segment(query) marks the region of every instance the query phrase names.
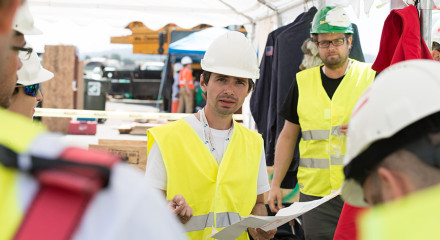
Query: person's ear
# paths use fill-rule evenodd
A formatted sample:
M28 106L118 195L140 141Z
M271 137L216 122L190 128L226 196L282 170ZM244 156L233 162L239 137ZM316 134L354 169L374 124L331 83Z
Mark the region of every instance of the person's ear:
M13 21L14 21L16 12L19 6L21 5L22 1L20 0L9 0L11 1L6 1L6 4L2 7L0 7L0 34L4 35L10 33L12 29Z
M401 198L409 194L411 187L406 176L402 173L398 171L392 171L383 167L378 168L378 173L381 183L381 188L383 199L386 202L393 201Z
M254 85L255 84L252 79L248 79L248 82L249 86L252 85ZM247 96L251 93L253 88L252 87L250 88L248 87L248 91Z
M352 47L352 43L353 39L351 35L350 37L347 38L347 40L349 48L350 50Z
M200 77L200 84L203 91L205 93L207 92L207 88L206 83L204 79L203 74L201 74Z

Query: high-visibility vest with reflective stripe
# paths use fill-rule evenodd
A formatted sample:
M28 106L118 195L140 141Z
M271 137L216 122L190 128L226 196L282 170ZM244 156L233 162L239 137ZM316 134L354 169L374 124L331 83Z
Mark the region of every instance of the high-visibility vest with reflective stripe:
M204 239L212 233L212 226L219 230L236 222L250 214L256 202L257 192L257 182L263 143L260 135L234 122L234 128L231 139L224 154L220 165L203 143L199 136L185 120L181 120L148 130L148 145L149 151L155 141L158 146L165 164L167 175L166 197L169 201L177 194L182 194L193 211L193 217L185 226L190 239ZM249 239L246 231L237 239Z
M18 173L15 169L7 168L0 164L0 224L1 228L0 233L0 239L12 239L22 221L24 214L23 210L19 205L19 199L17 178ZM37 135L44 131L42 129L32 126L29 119L22 116L0 108L0 117L1 121L0 128L0 144L5 146L18 153L24 153L28 148Z
M297 176L300 191L305 194L315 196L325 196L330 194L332 190L338 190L344 179L343 170L343 159L345 152L345 136L339 131L340 125L347 124L355 104L366 88L371 84L375 77L375 73L370 67L370 65L350 59L352 63L348 71L336 90L331 100L323 87L320 72L320 66L297 73L297 80L299 96L297 109L302 133L302 138L299 146L300 154L300 162Z
M188 88L192 90L194 90L194 83L193 78L192 71L186 67L185 67L180 71L179 76L179 84L180 88L182 88L184 87L187 82L188 84Z
M366 240L387 240L391 239L406 240L420 239L427 240L436 240L440 239L440 231L439 229L440 215L439 201L440 197L440 184L413 193L398 200L373 207L363 215L360 221L359 239Z

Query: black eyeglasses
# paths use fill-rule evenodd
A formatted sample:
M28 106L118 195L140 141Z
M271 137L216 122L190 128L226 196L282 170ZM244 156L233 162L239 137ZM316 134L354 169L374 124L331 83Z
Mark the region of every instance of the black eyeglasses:
M330 42L333 46L340 46L344 44L347 39L345 36L344 38L342 38L331 40L318 41L317 44L319 48L328 48L330 46Z
M34 97L37 95L40 85L41 84L35 84L33 85L26 86L22 85L18 85L15 87L23 87L24 89L25 94L29 96Z
M31 48L22 47L12 46L11 49L15 51L18 51L19 53L19 58L22 60L29 60L31 55L33 51L33 49Z

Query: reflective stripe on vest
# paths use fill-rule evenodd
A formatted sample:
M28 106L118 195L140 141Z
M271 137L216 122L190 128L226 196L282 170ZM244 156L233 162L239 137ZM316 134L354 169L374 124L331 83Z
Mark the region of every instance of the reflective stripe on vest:
M302 131L302 138L304 141L313 140L325 140L329 138L329 135L330 131L328 130L310 130L306 131ZM342 135L342 133L340 131L340 127L342 126L334 126L331 131L332 135Z
M297 108L300 126L302 130L302 137L299 148L301 156L297 177L301 192L308 195L317 196L325 196L331 193L331 190L335 190L339 189L344 179L342 168L343 166L343 157L345 153L345 136L339 131L342 125L347 124L353 108L357 101L364 91L374 79L375 73L367 64L358 62L354 60L349 60L353 62L333 95L332 99L329 98L322 84L320 66L302 71L297 74L297 80L299 96Z
M209 214L201 215L192 217L189 222L184 225L186 231L188 232L195 231L199 231L204 229L208 227L212 227L214 224L214 214L215 213L211 212ZM223 213L218 213L217 216L217 227L220 228L226 227L235 223L243 219L238 213L230 212L227 212Z
M302 167L310 168L323 169L330 169L330 164L328 159L323 159L305 158L300 158L300 161L299 166ZM333 156L331 156L331 161L330 159L331 165L343 165L343 163L344 155L340 155L339 157Z
M259 165L263 148L263 141L259 134L244 127L234 121L234 128L230 142L227 147L220 165L218 163L203 143L198 135L185 120L182 119L171 123L148 130L148 145L150 150L153 143L156 142L163 158L167 174L167 199L171 199L177 194L181 194L193 210L193 216L189 222L184 225L191 239L204 239L212 233L212 226L216 226L218 231L227 226L240 220L242 216L248 216L254 207L257 195L257 184ZM243 233L238 239L248 239L247 233ZM244 171L237 171L237 169L247 169Z

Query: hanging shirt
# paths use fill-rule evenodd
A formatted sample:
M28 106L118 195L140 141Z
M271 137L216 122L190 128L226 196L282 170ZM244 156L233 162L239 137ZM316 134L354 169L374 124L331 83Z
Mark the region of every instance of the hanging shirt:
M385 20L381 38L380 48L376 59L372 67L372 69L378 72L382 72L387 67L398 62L413 59L432 59L431 54L425 42L421 37L420 32L420 23L417 10L412 4L402 9L392 10L389 15Z

